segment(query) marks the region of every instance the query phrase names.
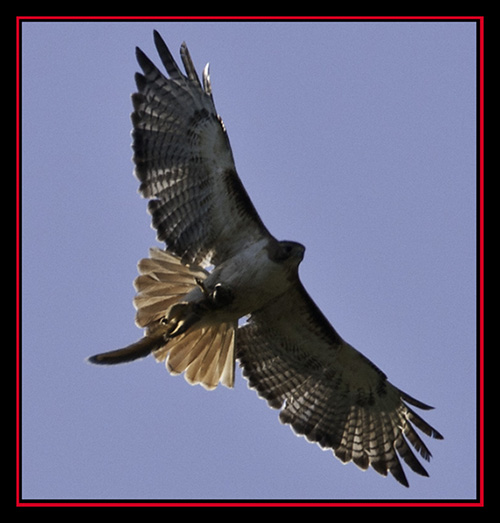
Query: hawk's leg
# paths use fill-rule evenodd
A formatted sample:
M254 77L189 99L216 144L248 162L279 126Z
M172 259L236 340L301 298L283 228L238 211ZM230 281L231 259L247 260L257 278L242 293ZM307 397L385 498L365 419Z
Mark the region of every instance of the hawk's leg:
M234 299L234 295L230 288L219 283L215 286L214 290L210 294L209 298L211 302L215 308L220 308L228 305L232 303Z
M211 291L205 287L203 279L196 278L196 283L201 289L203 293L207 300L206 304L208 308L220 308L229 305L234 299L233 293L229 287L225 286L220 283L216 284L213 290Z
M161 323L166 326L165 336L168 338L173 338L186 332L189 328L195 324L206 314L213 310L222 308L230 304L233 300L234 296L231 290L221 284L217 284L211 292L206 288L201 280L197 279L197 284L201 287L204 297L202 300L194 302L183 302L175 304L170 310L167 316L162 319Z

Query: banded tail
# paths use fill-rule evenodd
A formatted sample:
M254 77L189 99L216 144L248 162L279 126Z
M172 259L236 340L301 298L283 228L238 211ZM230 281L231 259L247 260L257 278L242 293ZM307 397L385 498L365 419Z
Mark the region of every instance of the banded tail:
M173 374L185 373L185 379L191 384L200 384L208 389L213 389L220 383L231 388L234 383L234 346L237 323L223 323L208 326L204 325L197 326L199 304L182 301L186 295L201 285L209 273L201 268L184 265L177 256L157 248L151 248L149 257L140 261L138 265L139 274L134 283L137 293L134 299L137 326L145 329L145 337L127 347L91 356L87 361L97 364L115 364L127 362L148 356L151 352L157 361L165 361L167 370Z

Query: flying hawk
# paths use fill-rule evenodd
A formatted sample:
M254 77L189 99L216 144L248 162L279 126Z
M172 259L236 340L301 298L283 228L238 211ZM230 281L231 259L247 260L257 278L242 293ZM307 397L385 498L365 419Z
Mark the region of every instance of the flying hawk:
M220 383L233 387L235 359L239 361L250 386L274 408L280 409L279 419L312 442L332 451L344 463L352 461L363 470L371 467L384 476L389 472L403 485L409 486L400 458L417 474L428 475L409 445L428 461L431 454L414 427L431 437L442 439L441 435L409 407L431 408L393 386L384 373L340 336L311 299L299 279L298 268L306 250L300 243L276 240L265 227L238 177L226 129L215 109L207 63L200 82L186 45L181 45L180 54L186 73L181 71L160 35L154 32L155 45L169 77L164 75L139 48L135 51L143 74L136 73L137 92L132 97L134 110L132 114L135 173L140 183L139 193L149 200L148 208L158 239L166 244L166 249L152 248L149 257L139 262L134 303L137 310L136 324L145 330L144 338L125 348L93 356L88 360L100 364L114 364L133 360L151 354L173 374L184 373L187 382L213 389Z

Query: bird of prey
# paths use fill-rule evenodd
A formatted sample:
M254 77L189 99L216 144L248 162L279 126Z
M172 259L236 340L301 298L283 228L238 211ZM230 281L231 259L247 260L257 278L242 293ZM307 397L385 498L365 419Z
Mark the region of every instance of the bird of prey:
M269 232L259 216L238 176L226 129L215 108L207 63L200 81L186 45L182 44L180 53L185 72L181 71L159 33L154 31L154 41L167 76L137 47L136 56L143 73L136 73L137 92L132 95L133 157L140 195L149 200L148 207L158 240L165 243L166 249L152 248L149 257L139 262L134 303L137 310L136 324L146 330L142 339L125 348L92 356L89 361L99 364L113 364L134 360L152 353L156 361L164 361L169 373L183 374L188 382L213 390L219 383L233 387L235 360L239 361L250 386L275 409L280 409L279 419L308 440L332 451L344 463L352 461L363 470L371 467L384 476L390 473L403 485L408 486L401 459L417 474L428 475L411 447L427 461L431 454L415 427L428 436L441 439L441 435L417 414L412 407L431 408L392 385L384 373L340 336L312 300L299 279L298 268L304 256L305 246L292 241L279 241Z

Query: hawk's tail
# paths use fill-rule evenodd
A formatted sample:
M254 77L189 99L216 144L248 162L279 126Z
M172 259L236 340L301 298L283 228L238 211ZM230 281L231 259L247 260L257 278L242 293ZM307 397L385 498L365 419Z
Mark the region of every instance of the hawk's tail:
M147 330L143 339L125 348L94 356L88 359L94 363L112 364L128 361L146 356L152 352L157 361L165 361L167 369L173 374L185 373L186 380L192 384L200 384L209 390L215 388L219 383L232 388L234 381L234 343L237 324L229 323L198 327L195 321L192 303L183 302L183 298L202 283L209 274L201 268L183 264L177 256L157 248L151 248L149 257L140 261L138 265L139 274L134 283L137 293L134 302L137 311L135 324Z
M200 384L205 388L210 390L215 388L220 383L228 387L232 387L234 383L234 345L236 326L231 323L222 323L222 324L191 330L170 340L164 346L153 351L153 354L157 361L165 361L167 370L174 375L185 372L185 378L191 385Z

